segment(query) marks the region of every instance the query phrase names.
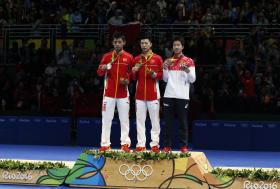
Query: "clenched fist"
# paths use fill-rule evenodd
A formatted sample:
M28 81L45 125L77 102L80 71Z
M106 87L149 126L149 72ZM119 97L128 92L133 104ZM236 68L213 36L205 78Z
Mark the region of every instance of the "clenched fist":
M138 71L140 70L138 69L140 69L142 65L138 63L139 64L134 64L136 65L132 68L132 72L134 72L134 73Z
M166 59L163 64L163 68L165 69L169 69L168 68L172 63L172 59L170 58L168 59Z

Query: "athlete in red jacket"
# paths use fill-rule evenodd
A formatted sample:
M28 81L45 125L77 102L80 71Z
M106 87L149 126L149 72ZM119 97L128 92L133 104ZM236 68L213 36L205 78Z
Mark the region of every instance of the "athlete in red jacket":
M151 49L152 45L150 38L143 37L140 42L142 53L134 59L134 66L132 69L132 74L134 79L137 80L136 93L136 106L137 128L137 139L136 152L146 151L145 123L147 111L148 110L152 125L151 133L151 137L152 141L150 143L151 149L155 152L159 152L159 144L160 124L159 115L160 101L159 103L160 95L159 86L158 81L162 79L162 66L163 62L161 57L158 55L153 53Z
M110 149L110 137L112 120L114 115L115 107L117 104L118 113L120 121L121 127L121 150L128 152L130 151L129 147L131 143L129 136L129 98L128 85L132 66L133 56L123 50L125 43L125 36L120 33L115 33L113 36L113 42L114 50L108 53L104 54L100 64L98 68L97 72L99 76L104 76L104 94L102 108L102 125L101 146L100 151L105 151Z

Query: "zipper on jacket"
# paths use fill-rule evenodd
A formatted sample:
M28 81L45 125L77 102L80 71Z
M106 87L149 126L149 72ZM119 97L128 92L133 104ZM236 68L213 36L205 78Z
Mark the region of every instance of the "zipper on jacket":
M146 73L147 65L145 64L144 74L145 72L144 77L145 75L144 79L145 77L144 82L144 100L146 100Z
M119 64L120 56L116 57L118 58L117 67L117 75L115 89L115 97L116 99L118 88L118 84L119 70Z

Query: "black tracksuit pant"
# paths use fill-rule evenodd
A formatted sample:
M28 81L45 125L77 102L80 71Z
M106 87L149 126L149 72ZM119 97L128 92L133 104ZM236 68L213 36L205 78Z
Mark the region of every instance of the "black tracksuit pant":
M164 98L163 101L163 108L164 115L165 127L163 135L164 145L166 147L171 147L172 145L172 128L175 120L175 116L176 114L179 122L179 129L177 133L176 134L179 138L179 146L188 146L188 130L187 113L189 102L190 101L185 99L169 98Z

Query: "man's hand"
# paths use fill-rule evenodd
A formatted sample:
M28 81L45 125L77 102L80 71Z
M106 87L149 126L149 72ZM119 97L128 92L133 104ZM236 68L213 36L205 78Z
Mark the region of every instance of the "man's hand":
M120 79L120 83L123 85L128 85L129 83L130 82L126 79L122 77Z
M107 69L107 65L102 65L101 68L101 70L106 71Z
M181 70L186 71L184 72L189 73L190 72L189 67L185 64L181 64Z
M172 63L172 62L171 58L167 59L166 59L163 64L163 68L165 69L169 69L168 68Z
M134 73L138 71L140 70L138 69L140 69L142 65L140 64L135 64L135 65L132 69L133 74Z
M138 70L139 72L139 68L137 67L133 67L132 70L133 73L137 72Z
M149 68L147 68L146 71L147 74L151 75L152 78L155 78L156 76L156 72Z

